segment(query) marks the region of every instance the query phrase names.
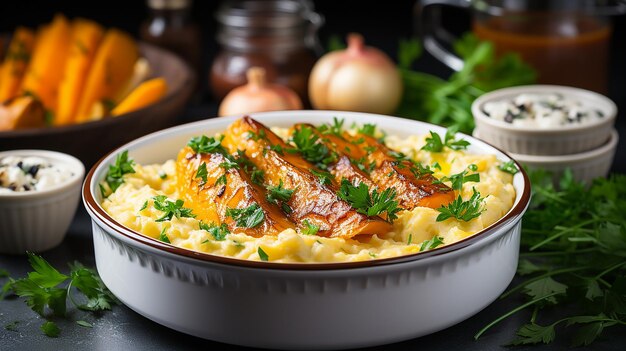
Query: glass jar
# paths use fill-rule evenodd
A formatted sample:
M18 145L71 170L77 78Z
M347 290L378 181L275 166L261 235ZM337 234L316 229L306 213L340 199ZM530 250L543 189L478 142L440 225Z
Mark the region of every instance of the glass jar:
M210 83L215 97L220 100L231 90L246 83L246 72L250 67L257 66L265 69L268 81L286 86L294 90L304 101L308 101L307 87L309 74L321 50L316 34L323 21L322 17L314 12L310 1L284 0L255 1L251 0L226 0L218 10L216 15L219 25L217 40L222 49L215 58L211 68Z
M146 3L149 10L149 18L141 24L140 35L143 40L176 53L182 57L195 71L198 75L201 71L201 35L198 26L192 22L191 17L192 0L147 0Z

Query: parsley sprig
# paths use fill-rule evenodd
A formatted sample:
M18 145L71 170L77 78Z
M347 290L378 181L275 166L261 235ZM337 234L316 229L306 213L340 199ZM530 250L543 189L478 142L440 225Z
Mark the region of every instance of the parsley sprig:
M304 219L302 222L303 226L300 230L301 233L305 235L316 235L320 228L319 226L312 223L307 219Z
M230 232L226 224L224 222L219 226L213 223L208 224L200 221L199 226L200 230L206 231L211 234L216 241L223 241ZM207 242L209 241L204 241Z
M420 251L425 251L433 249L443 244L444 244L444 239L439 236L435 236L430 239L423 241L420 245Z
M626 175L612 175L609 179L601 178L595 179L590 187L574 181L571 172L566 172L560 180L558 188L553 185L552 174L538 169L529 173L533 194L530 206L523 219L520 259L517 274L523 279L500 297L522 299L518 306L499 317L478 332L474 338L480 338L486 331L512 315L528 309L529 321L518 329L517 336L510 344L517 345L549 343L555 340L558 332L568 329L572 346L586 346L593 342L609 328L624 328L626 324L626 252Z
M337 194L339 198L347 202L358 212L370 216L377 216L386 213L388 221L394 221L397 217L397 213L403 209L398 207L398 202L395 200L396 196L396 192L395 188L388 188L379 193L376 188L370 192L368 185L362 182L356 186L346 178L342 179L340 188Z
M471 164L468 169L464 170L460 173L454 174L448 177L446 176L442 177L438 182L451 181L452 189L461 191L464 183L473 182L480 182L480 173L475 173L467 174L471 171L475 172L477 169L477 165Z
M435 220L438 222L453 218L468 222L477 217L484 211L484 198L481 197L479 192L473 187L473 193L470 199L466 201L463 200L460 193L456 199L447 205L445 205L436 209L440 213Z
M109 165L109 169L105 178L105 182L107 183L109 189L107 192L101 185L100 188L101 192L104 198L105 197L116 191L124 182L123 176L126 174L131 174L136 172L133 167L134 161L128 157L128 151L126 150L121 153L117 155L116 160L114 165Z
M267 194L266 198L268 202L275 204L280 206L283 211L288 214L293 211L287 203L291 198L295 190L296 189L287 189L283 187L283 182L280 178L278 186L267 186Z
M16 280L11 277L2 289L4 294L12 292L16 295L25 299L26 304L34 311L47 320L40 329L49 337L57 337L61 331L53 321L47 319L53 317L67 317L67 299L77 308L84 311L96 312L110 310L111 306L119 302L114 295L108 290L95 271L85 267L77 262L70 265L70 271L69 276L60 272L40 256L32 253L27 253L29 262L33 270L26 277Z
M290 141L295 147L295 149L288 149L287 152L297 152L306 160L316 165L320 168L325 169L332 163L337 161L338 157L337 153L329 149L322 141L310 126L301 126L293 132Z
M195 218L195 214L193 214L191 209L183 207L185 201L178 199L174 202L170 200L164 195L157 195L152 198L154 201L154 208L160 211L164 212L164 215L155 221L157 222L170 221L173 217L180 218L184 217L191 218Z
M262 223L265 219L265 215L262 208L256 203L255 203L247 207L239 209L233 208L228 208L226 211L226 217L232 217L238 227L248 228L252 228L257 226Z
M333 134L333 135L341 137L343 133L343 127L345 120L343 119L338 119L337 117L333 117L333 121L332 124L328 123L329 124L323 124L317 127L318 131L319 131L323 134Z
M470 143L463 139L455 140L456 128L448 128L444 138L442 142L441 136L437 133L430 131L430 136L425 139L426 143L421 149L432 152L442 152L445 147L456 151L461 150L466 150Z
M221 135L217 138L213 137L209 137L205 135L200 136L194 137L189 141L187 145L196 153L218 153L227 154L226 149L222 146L221 142L225 136Z

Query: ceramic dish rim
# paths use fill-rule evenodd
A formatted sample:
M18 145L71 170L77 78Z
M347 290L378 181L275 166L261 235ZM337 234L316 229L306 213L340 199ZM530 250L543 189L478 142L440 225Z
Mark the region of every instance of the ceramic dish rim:
M89 171L83 184L82 195L84 205L92 219L96 218L108 227L107 229L139 245L145 245L151 248L181 257L231 266L277 270L337 270L381 266L420 260L430 257L443 255L449 252L454 252L490 237L505 229L507 225L520 217L526 209L530 200L530 179L520 164L503 151L484 141L465 135L498 151L514 162L517 167L522 178L523 189L519 199L507 213L492 224L486 228L465 238L445 246L422 252L373 260L349 262L311 263L292 263L255 261L216 255L170 245L140 233L121 224L114 219L102 208L91 191L95 173L109 156L140 143L149 138L153 138L157 135L171 133L197 125L205 125L209 120L204 120L176 126L152 133L125 144L111 151L96 162ZM259 117L298 114L308 114L313 115L321 113L333 115L369 116L393 121L412 122L409 120L396 117L365 113L340 111L308 110L296 111L277 111L251 114L253 118ZM242 116L231 116L229 117L220 117L219 121L233 121ZM425 122L412 121L418 124L431 125Z

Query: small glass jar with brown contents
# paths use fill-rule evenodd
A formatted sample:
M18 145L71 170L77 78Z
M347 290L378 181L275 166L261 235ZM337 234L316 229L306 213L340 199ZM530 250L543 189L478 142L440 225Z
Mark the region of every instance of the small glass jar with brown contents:
M232 89L246 83L246 71L253 66L265 68L268 81L286 86L294 90L303 100L307 102L307 87L309 74L321 49L315 33L323 21L322 17L313 11L312 6L309 1L284 0L254 1L250 0L227 0L217 12L217 20L220 25L217 36L217 40L222 48L215 58L211 68L210 81L214 96L220 100Z

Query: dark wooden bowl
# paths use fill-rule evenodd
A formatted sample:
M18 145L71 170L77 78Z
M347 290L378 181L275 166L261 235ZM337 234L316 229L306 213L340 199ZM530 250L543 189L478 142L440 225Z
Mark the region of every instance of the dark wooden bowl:
M192 95L196 78L187 64L180 58L172 53L149 44L140 43L141 55L149 61L153 76L163 77L168 83L168 92L161 100L145 108L112 118L105 118L101 120L72 125L9 131L0 132L0 151L19 149L42 149L59 151L70 154L80 159L85 165L87 169L103 156L111 150L127 142L154 131L174 125Z

